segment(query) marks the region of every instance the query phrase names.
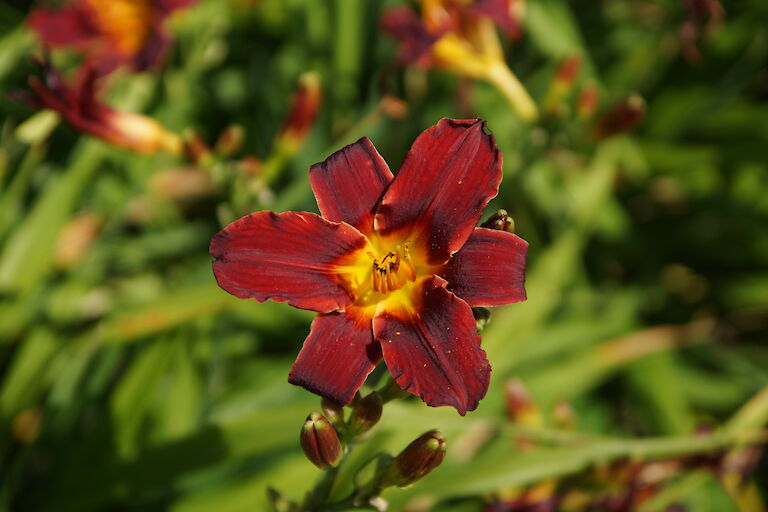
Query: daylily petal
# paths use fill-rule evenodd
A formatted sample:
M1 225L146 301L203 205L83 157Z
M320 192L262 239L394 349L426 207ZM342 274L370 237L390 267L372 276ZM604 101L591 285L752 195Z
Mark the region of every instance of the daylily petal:
M151 30L147 35L141 49L137 51L131 62L132 67L137 70L145 70L159 67L163 63L171 45L171 40L164 32L159 22L154 22ZM120 63L115 63L115 66Z
M448 289L472 306L494 306L508 304L525 300L524 275L528 245L525 241L514 234L502 231L482 228L475 228L463 247L454 255L440 274L448 281Z
M479 401L487 392L490 376L490 367L484 351L480 348L480 338L476 331L476 324L469 305L447 290L443 279L433 275L418 286L422 288L417 295L422 298L414 311L404 307L400 310L386 310L373 319L374 336L381 343L384 360L397 384L406 390L419 396L430 406L451 405L462 415L476 408Z
M477 0L469 9L479 14L485 15L491 18L510 38L515 39L519 38L521 34L521 22L520 18L522 9L522 2L518 3L517 0Z
M310 332L297 359L289 372L289 382L303 387L312 392L330 399L342 405L349 403L366 378L381 358L380 344L374 341L371 326L371 318L361 313L358 308L352 308L344 312L335 312L317 316L312 324Z
M343 287L337 270L346 257L365 247L366 238L348 224L330 222L315 214L304 212L287 212L279 214L263 210L235 221L213 237L210 251L215 260L212 269L221 288L240 298L253 298L261 302L268 300L287 302L292 306L324 313L345 308L354 302L354 297Z
M79 48L83 48L99 35L98 29L85 9L79 3L71 3L54 9L38 8L31 11L27 19L27 23L45 45L50 46L67 46Z
M419 240L429 253L429 264L445 263L451 254L461 248L478 221L487 202L496 195L502 176L501 156L492 135L486 133L486 124L479 119L469 120L442 119L437 125L428 129L417 138L404 160L394 180L385 193L376 213L375 224L377 231L384 234L399 230L411 230L411 239Z
M415 63L425 67L429 65L431 60L429 52L432 46L443 34L442 30L435 33L430 33L423 21L412 9L406 6L388 8L383 12L380 23L381 28L400 41L399 54L400 60L405 63Z
M385 190L392 180L393 176L387 165L368 138L364 137L334 153L323 162L313 165L310 170L310 180L321 214L328 220L339 222L343 221L357 228L364 233L372 232L375 209Z

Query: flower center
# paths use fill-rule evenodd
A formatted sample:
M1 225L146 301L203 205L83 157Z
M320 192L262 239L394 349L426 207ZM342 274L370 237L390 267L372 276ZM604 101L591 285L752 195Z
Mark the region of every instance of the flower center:
M113 40L120 51L128 55L138 52L144 44L149 35L151 19L151 7L147 0L87 0L96 15L97 22L101 30Z
M416 268L411 258L409 251L409 241L405 241L386 253L383 257L379 257L372 251L368 251L367 254L372 261L371 278L371 288L382 295L400 289L405 283L416 280Z

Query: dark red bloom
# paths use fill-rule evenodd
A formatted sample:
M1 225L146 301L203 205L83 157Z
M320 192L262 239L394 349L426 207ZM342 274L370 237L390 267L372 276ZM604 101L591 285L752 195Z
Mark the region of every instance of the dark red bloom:
M384 359L397 383L432 406L451 405L461 414L474 409L487 390L491 370L478 337L471 307L500 305L525 300L524 275L527 243L512 233L475 227L487 202L496 195L502 175L501 156L483 121L444 119L418 136L395 178L367 137L346 147L310 169L310 181L322 214L257 212L232 223L212 239L213 271L220 286L237 297L281 301L319 313L289 376L290 381L343 405L349 402L380 359Z
M32 11L28 19L28 24L46 46L70 48L84 54L99 73L106 73L121 65L126 64L138 71L156 67L161 64L170 42L164 28L165 20L174 10L191 5L197 0L73 0L59 8L40 8Z
M95 70L89 65L84 66L73 81L67 82L51 65L47 58L39 62L42 69L43 80L33 76L28 80L35 94L27 100L35 106L54 110L76 129L102 139L116 146L142 153L153 153L163 151L178 153L181 149L181 141L178 136L168 131L157 121L141 114L119 111L108 106L99 99L97 87L98 78Z

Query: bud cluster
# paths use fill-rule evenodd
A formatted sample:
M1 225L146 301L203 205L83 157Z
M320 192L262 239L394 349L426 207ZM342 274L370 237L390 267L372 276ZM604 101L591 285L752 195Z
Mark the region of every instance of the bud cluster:
M326 472L319 484L307 497L302 510L322 505L327 497L338 469L342 465L351 444L364 440L381 418L384 403L393 398L385 386L362 397L359 392L346 407L325 398L321 402L322 412L315 411L309 414L303 423L300 434L300 444L307 458L316 466ZM352 508L362 506L382 510L386 509L387 503L380 495L386 487L407 487L428 474L443 462L446 451L446 443L441 433L436 430L429 430L414 440L395 457L381 452L371 462L358 469L355 488L345 501ZM270 490L270 501L274 509L279 512L297 510L298 504L292 502L274 490ZM345 417L345 408L349 410Z

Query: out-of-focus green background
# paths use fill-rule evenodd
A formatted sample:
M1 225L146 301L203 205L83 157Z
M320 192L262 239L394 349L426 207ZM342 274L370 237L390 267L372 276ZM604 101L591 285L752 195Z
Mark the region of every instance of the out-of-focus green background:
M392 510L479 510L492 492L587 472L606 462L678 454L631 441L670 435L684 451L693 450L698 427L764 428L768 367L768 4L763 0L726 2L721 24L702 29L699 60L684 58L680 32L690 13L678 0L527 0L521 40L504 45L509 64L541 106L562 60L580 54L583 66L570 90L534 126L521 123L496 90L440 71L397 66L395 41L379 29L380 13L397 1L325 0L207 1L174 15L170 28L176 40L166 67L160 73L122 74L111 80L109 103L154 117L176 132L190 127L211 142L231 123L245 127L243 153L267 161L301 73L317 71L323 84L323 103L310 136L260 200L267 209L316 211L307 176L308 166L362 136L368 136L395 170L416 135L442 117L485 117L504 156L504 180L485 216L502 207L516 219L517 233L530 243L526 302L496 309L482 339L493 368L491 389L478 410L464 417L411 400L388 404L373 439L355 451L358 465L380 447L395 452L428 428L441 428L448 441L446 463L411 489L386 491ZM184 164L169 156L138 156L76 132L48 112L37 113L3 93L0 108L0 511L171 510L175 512L266 510L267 484L298 500L320 474L299 449L298 433L306 413L318 407L318 397L287 383L287 373L314 315L279 304L237 300L215 286L208 241L231 213L227 188L176 198L188 178L167 172ZM504 387L509 378L522 379L550 428L556 404L572 406L576 431L610 439L602 444L556 443L531 451L521 450L505 412ZM653 511L681 502L691 511L760 512L760 497L728 493L712 470L682 467L642 510ZM0 4L0 89L25 89L39 45L23 23L29 9L20 1ZM577 96L586 84L596 84L601 99L596 119L617 102L638 93L646 103L646 118L631 132L598 139L592 122L576 119ZM765 462L757 470L750 492L767 494ZM232 179L233 166L220 162L214 171L219 184ZM405 101L404 113L381 106L385 95Z

